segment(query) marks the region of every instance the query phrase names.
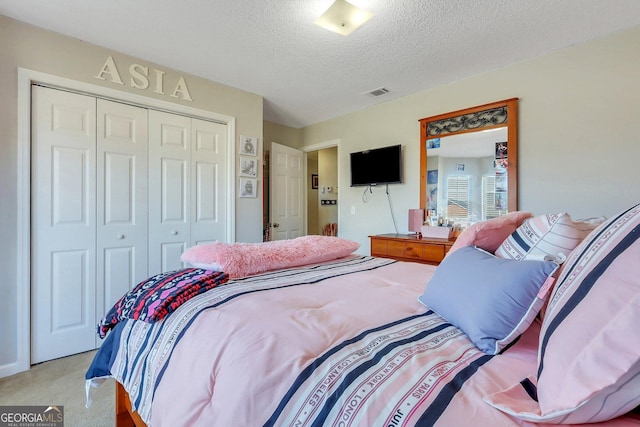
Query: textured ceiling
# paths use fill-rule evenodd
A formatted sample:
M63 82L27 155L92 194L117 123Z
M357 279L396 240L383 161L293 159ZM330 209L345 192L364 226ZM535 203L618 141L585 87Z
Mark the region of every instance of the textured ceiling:
M0 0L0 14L153 62L264 96L264 119L298 128L446 83L494 69L605 35L640 25L640 0L351 0L352 4L373 12L375 17L347 38L314 26L313 21L331 4L331 0ZM391 93L377 98L362 94L378 87L388 88Z

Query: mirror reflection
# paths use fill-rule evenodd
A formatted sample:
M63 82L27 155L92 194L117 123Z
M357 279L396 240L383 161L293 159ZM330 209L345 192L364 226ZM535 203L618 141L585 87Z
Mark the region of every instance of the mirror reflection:
M446 222L457 224L463 228L473 223L504 215L508 210L508 181L507 177L508 135L506 126L500 128L429 139L426 140L427 162L426 209L431 211L430 217L434 215Z
M420 191L420 208L426 210L426 222L432 225L442 224L457 225L461 229L477 222L495 218L517 209L517 164L518 138L517 134L518 114L517 98L504 100L420 119L420 168L421 172Z

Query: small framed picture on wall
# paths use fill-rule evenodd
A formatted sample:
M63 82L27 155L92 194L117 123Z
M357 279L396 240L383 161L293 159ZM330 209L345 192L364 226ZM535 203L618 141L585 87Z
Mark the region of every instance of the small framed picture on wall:
M508 158L508 145L507 141L503 141L505 142L496 142L495 145L495 158L498 159L504 159Z
M244 198L253 198L257 197L257 180L249 178L240 178L240 192L239 197Z
M427 173L427 183L430 184L437 184L438 182L438 170L436 169L432 170L428 170Z
M312 189L318 189L318 174L312 174L311 177Z
M241 155L252 156L257 156L258 152L258 140L256 137L252 137L240 135L240 143L239 152Z
M257 177L257 173L258 163L256 158L253 158L240 156L239 158L240 168L239 176L252 177L254 178Z

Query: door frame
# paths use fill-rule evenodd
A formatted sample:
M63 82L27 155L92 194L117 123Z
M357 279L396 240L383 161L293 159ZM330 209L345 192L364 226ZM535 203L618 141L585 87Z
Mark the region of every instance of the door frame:
M328 148L336 147L337 151L336 155L337 157L337 182L341 183L341 170L340 139L333 139L303 147L301 148L303 152L304 174L304 197L305 203L303 203L304 213L304 220L303 229L306 236L308 233L308 207L306 202L308 198L307 167L307 153L310 152ZM340 205L341 191L339 190L337 195L338 211L338 236L341 236L341 212Z
M16 317L18 321L17 328L17 353L16 362L0 367L0 378L30 369L31 361L31 179L31 84L41 84L62 90L69 90L120 102L130 103L139 106L211 120L227 125L227 179L229 184L227 198L227 222L226 236L228 242L235 242L235 170L236 156L235 152L236 118L234 117L153 98L57 76L29 69L18 67L17 126L18 145L17 150L17 232L18 236L16 251L17 273Z

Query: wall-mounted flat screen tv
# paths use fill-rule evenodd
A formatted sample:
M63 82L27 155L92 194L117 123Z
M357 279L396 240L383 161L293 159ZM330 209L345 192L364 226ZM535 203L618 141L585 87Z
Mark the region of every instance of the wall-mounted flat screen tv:
M366 186L386 184L402 183L402 164L401 145L395 145L386 147L379 148L350 153L351 186Z

